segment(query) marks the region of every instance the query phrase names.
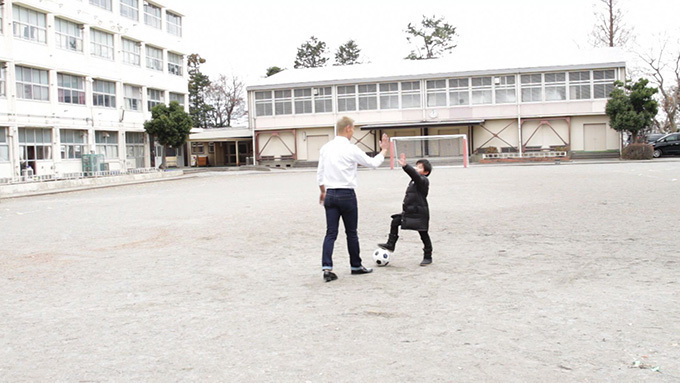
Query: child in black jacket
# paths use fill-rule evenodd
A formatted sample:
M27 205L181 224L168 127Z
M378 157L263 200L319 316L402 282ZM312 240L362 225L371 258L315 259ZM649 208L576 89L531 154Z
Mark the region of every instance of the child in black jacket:
M415 169L406 163L405 154L402 153L398 161L402 168L411 178L411 180L407 188L405 197L403 202L402 213L393 215L392 216L391 228L387 243L379 244L380 247L390 251L394 251L398 236L399 226L407 230L414 230L418 231L424 246L424 257L420 265L424 266L432 263L432 244L428 233L429 225L429 209L427 200L427 196L429 191L429 181L428 177L432 170L432 166L428 160L425 159L417 160Z

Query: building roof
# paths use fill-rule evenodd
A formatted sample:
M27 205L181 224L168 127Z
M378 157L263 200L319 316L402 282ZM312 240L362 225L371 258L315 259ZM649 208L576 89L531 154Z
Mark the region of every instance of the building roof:
M247 87L247 91L256 90L275 89L305 86L330 85L365 82L405 80L411 79L434 78L512 73L526 73L539 71L590 69L606 67L625 67L626 57L624 52L616 48L599 48L575 51L563 50L551 52L543 50L539 52L486 52L482 54L467 55L463 53L455 53L445 58L426 60L401 60L390 63L375 63L344 66L330 66L317 68L287 69L272 76L255 81Z

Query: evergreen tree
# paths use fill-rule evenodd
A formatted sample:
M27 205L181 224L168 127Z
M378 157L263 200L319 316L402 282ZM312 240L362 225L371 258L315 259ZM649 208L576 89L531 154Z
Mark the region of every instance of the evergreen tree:
M162 103L157 105L152 108L152 118L144 123L144 128L149 135L154 138L164 147L161 166L162 170L166 168L166 149L169 145L174 148L178 148L184 145L192 127L192 118L187 114L182 106L176 101L171 101L169 107Z
M349 41L339 47L335 55L335 59L336 63L333 65L350 65L359 64L359 56L361 51L353 40L349 40Z
M283 70L285 70L277 66L273 66L268 68L267 67L266 76L266 78L283 71Z
M406 59L416 60L436 58L458 46L453 44L453 39L456 35L456 28L445 22L444 18L436 18L436 16L429 18L423 15L420 29L411 23L409 23L406 30L408 42L415 44L422 39L422 45L416 45L416 50L412 50Z
M312 68L325 66L328 58L324 56L326 52L326 43L318 40L315 36L311 36L310 40L301 45L297 50L297 54L294 65L294 68Z
M611 93L611 97L608 101L606 107L606 113L610 119L610 126L614 129L620 132L626 131L632 135L632 142L637 142L637 136L640 131L651 126L652 122L658 111L658 102L654 100L654 96L659 89L652 87L648 87L648 79L639 79L636 83L632 84L629 80L625 84L619 81L615 82L615 88Z
M200 65L207 61L196 54L190 54L187 59L187 63L189 78L188 91L189 89L189 108L191 117L196 127L205 128L209 127L209 117L211 106L206 103L206 96L211 83L209 77L200 71Z

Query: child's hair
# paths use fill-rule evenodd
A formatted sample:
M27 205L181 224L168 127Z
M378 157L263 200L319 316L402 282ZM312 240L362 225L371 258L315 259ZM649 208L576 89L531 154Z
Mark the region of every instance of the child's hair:
M428 173L427 176L429 176L432 170L432 166L430 162L426 159L421 159L417 161L416 164L422 164L424 170Z

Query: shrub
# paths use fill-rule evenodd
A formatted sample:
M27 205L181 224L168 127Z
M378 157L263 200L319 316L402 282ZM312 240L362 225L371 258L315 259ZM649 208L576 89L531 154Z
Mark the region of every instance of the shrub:
M648 160L653 158L653 147L651 144L641 143L634 143L627 146L623 149L622 156L623 159L632 160Z

